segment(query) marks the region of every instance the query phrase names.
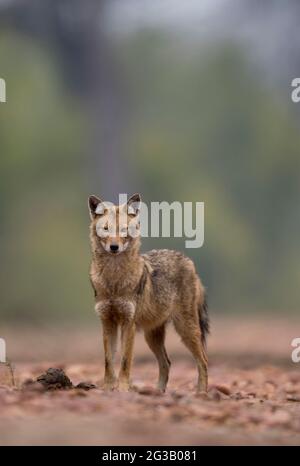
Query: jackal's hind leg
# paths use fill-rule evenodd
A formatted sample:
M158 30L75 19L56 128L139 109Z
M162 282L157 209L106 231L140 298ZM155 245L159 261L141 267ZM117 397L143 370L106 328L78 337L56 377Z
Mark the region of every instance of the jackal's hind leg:
M197 391L207 391L207 358L206 351L201 341L201 335L198 322L189 322L184 319L174 319L174 325L177 332L180 336L185 346L189 349L193 356L196 362L198 371L198 376Z
M166 388L169 376L170 361L167 354L164 343L165 339L165 325L163 325L155 329L149 331L145 331L145 338L148 345L156 357L159 366L159 370L158 389L164 392Z

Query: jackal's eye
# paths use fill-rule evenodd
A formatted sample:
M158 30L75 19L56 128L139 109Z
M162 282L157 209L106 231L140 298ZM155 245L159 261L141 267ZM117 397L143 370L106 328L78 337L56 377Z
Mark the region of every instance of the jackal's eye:
M108 231L108 225L105 225L103 229L105 230L103 231Z

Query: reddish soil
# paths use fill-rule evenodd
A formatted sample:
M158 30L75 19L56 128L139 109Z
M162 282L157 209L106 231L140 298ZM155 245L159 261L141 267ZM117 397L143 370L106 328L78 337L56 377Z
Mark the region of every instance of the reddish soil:
M291 362L291 340L300 335L300 320L291 322L266 318L255 320L227 319L215 319L212 324L213 332L209 342L210 369L208 395L196 395L194 389L196 370L191 358L171 329L167 344L169 355L172 362L170 382L166 394L161 395L154 389L157 376L156 364L141 335L137 337L135 359L132 375L134 390L128 393L104 392L101 387L103 366L99 331L94 328L67 327L56 329L52 327L34 328L3 328L0 335L6 339L8 354L15 368L17 387L0 386L0 445L7 445L79 445L84 444L113 445L141 445L264 444L300 444L300 365ZM27 379L35 379L50 367L62 367L75 386L81 381L94 383L98 388L92 389L45 390L41 384L23 385Z

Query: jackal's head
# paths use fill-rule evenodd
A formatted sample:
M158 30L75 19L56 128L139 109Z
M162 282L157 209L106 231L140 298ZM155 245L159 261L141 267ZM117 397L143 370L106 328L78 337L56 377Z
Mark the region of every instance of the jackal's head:
M91 227L90 225L91 234L92 248L98 252L116 255L138 248L140 240L140 225L139 216L141 199L139 194L135 194L129 199L127 203L119 205L114 205L108 202L104 202L96 196L90 196L88 201L91 220Z

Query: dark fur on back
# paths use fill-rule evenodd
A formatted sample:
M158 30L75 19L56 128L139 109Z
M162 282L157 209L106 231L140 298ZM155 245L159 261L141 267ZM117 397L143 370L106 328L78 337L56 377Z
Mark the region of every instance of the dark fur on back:
M136 289L136 293L138 296L143 294L147 279L148 273L147 267L145 265L143 271L140 281L139 279L139 281L138 285Z
M199 320L201 331L201 339L204 346L206 347L206 338L210 331L210 324L209 320L208 311L207 297L205 294L203 305L199 307Z

